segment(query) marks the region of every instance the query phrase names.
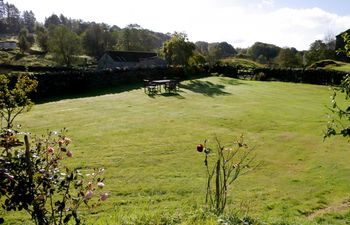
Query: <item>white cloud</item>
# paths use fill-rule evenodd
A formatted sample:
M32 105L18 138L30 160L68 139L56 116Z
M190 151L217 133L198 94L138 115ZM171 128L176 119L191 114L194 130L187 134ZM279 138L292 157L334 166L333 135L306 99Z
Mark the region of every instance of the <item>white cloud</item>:
M262 0L262 4L267 5L274 5L274 0Z
M91 0L49 0L35 0L31 1L15 0L8 0L23 10L32 9L40 21L54 13L58 14L62 13L69 17L90 21L105 22L109 24L123 27L131 23L137 23L146 28L162 32L185 31L192 41L202 40L211 42L226 41L231 43L236 47L247 47L257 41L267 42L281 46L295 47L299 49L307 49L314 40L321 38L328 33L337 34L349 28L350 22L350 16L341 16L316 8L299 9L285 8L276 9L274 0L256 0L255 5L249 4L245 1L239 0L179 0L175 1L153 0L144 1L140 0L117 1L107 0L100 0L98 4Z
M318 8L306 9L297 9L283 8L267 12L263 12L259 10L245 10L241 8L231 8L229 9L223 9L215 15L217 19L210 24L217 24L215 28L205 34L194 28L189 34L195 39L199 39L204 36L210 41L221 41L226 40L237 46L247 47L257 41L261 41L278 45L282 47L286 46L299 48L299 50L308 49L309 45L317 39L322 39L328 33L337 34L349 28L350 21L350 17L343 16L339 16L335 14L329 13Z

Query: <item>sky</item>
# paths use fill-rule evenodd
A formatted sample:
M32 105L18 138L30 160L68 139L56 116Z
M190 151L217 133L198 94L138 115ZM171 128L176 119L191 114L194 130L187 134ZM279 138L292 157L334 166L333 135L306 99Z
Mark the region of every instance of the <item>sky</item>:
M225 41L236 47L249 47L257 41L274 44L283 47L295 47L299 50L305 50L309 48L310 44L316 40L322 40L326 37L334 36L350 28L350 0L344 0L170 0L81 0L6 0L21 10L32 10L39 22L44 22L45 18L54 13L61 14L74 19L81 19L85 21L105 22L110 25L115 25L122 27L132 23L138 24L144 28L163 33L183 32L187 33L189 40L194 42L198 41L217 42Z

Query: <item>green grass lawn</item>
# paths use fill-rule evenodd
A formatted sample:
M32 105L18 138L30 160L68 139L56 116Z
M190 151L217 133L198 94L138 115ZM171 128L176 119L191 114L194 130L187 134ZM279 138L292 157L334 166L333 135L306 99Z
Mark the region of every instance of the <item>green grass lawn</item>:
M350 70L350 64L348 63L343 63L342 65L331 68L339 71L349 72Z
M255 148L256 159L263 163L258 169L238 179L230 189L228 211L237 211L269 224L273 223L310 224L318 223L331 224L346 224L350 222L350 215L347 205L341 207L350 197L350 171L349 144L345 139L334 138L323 141L323 131L326 126L330 92L328 87L303 84L245 81L220 77L207 78L182 82L178 95L157 95L152 97L145 95L142 89L138 89L92 97L78 98L35 105L31 112L22 115L18 120L24 129L38 134L67 127L73 142L72 150L74 155L69 161L73 166L85 168L105 167L106 187L111 197L104 205L85 216L90 224L167 224L181 222L188 224L215 224L215 220L203 214L206 176L203 161L205 156L196 152L196 145L207 138L213 142L215 135L225 142L243 133L250 146ZM22 220L12 219L13 223L22 224L26 217L21 215ZM14 218L10 213L5 218Z

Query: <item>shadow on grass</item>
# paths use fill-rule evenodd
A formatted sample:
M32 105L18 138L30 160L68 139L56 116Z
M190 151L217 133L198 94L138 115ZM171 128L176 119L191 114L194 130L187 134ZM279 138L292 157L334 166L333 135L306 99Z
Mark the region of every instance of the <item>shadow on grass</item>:
M224 91L225 86L220 84L215 84L211 82L207 81L193 80L186 84L181 84L180 87L181 88L187 89L193 92L199 93L210 97L221 95L229 95L230 93Z
M220 82L221 82L228 85L249 85L246 83L242 82L238 79L234 79L220 78Z
M68 99L72 99L90 97L102 96L103 95L112 94L123 93L121 92L131 91L136 89L140 89L144 85L141 83L134 83L136 84L121 85L113 87L103 88L96 90L87 91L83 91L80 93L75 93L61 94L57 94L57 96L53 97L42 98L34 99L35 104L41 104L56 101Z
M184 99L186 98L182 96L179 92L183 92L181 90L180 91L174 92L159 93L155 94L149 94L147 95L151 98L155 98L160 96L167 97L173 97L179 99Z

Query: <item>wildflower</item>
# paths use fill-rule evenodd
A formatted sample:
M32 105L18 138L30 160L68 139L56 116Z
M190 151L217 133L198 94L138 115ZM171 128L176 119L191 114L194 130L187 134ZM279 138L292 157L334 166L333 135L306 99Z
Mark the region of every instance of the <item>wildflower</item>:
M54 152L54 148L50 146L50 147L47 148L47 152L51 154L55 153Z
M66 154L68 157L72 157L73 154L72 151L68 150Z
M71 139L67 137L63 137L65 138L63 139L65 144L68 145L71 141Z
M13 180L14 178L14 176L8 173L4 173L5 176L6 174L6 176L9 180Z
M85 194L85 199L90 199L92 197L93 193L91 190L88 190Z
M92 182L88 182L88 186L87 186L89 190L92 190L93 188L93 183Z
M98 182L97 186L100 188L102 188L106 185L102 182Z
M108 196L108 193L104 193L100 195L100 200L103 201L107 200Z

